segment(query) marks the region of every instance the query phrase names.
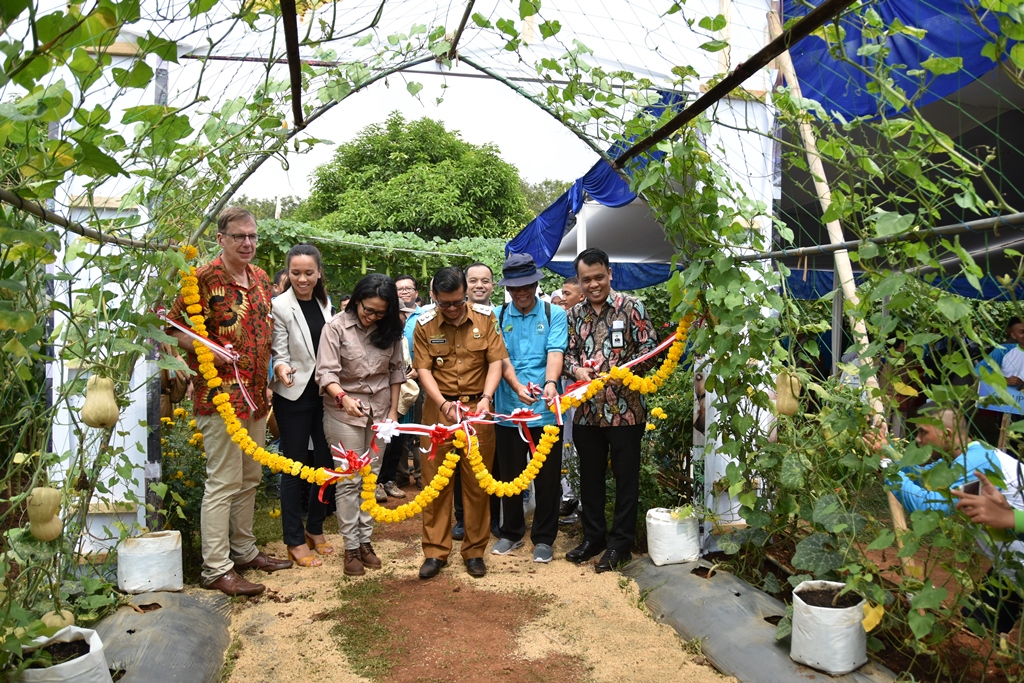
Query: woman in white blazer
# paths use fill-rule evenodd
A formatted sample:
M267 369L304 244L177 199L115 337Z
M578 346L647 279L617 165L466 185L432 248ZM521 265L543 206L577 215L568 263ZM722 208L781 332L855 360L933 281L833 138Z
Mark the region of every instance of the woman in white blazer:
M286 264L287 277L283 292L272 301L274 321L273 338L273 408L280 431L280 446L284 456L314 468L333 467L333 461L323 428L323 402L314 374L321 332L332 316L329 299L323 282L321 253L310 244L297 244L288 252ZM318 487L309 486L299 477L283 473L280 493L283 539L293 560L301 567L319 566L323 563L314 553L325 555L335 552L323 535L323 525L329 505L320 502ZM302 520L303 495L308 495L308 509L305 527ZM332 486L328 495L335 495Z

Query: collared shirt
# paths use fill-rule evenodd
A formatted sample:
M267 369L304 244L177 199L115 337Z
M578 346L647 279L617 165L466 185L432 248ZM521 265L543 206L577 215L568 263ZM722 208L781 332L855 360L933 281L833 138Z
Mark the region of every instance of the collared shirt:
M270 362L273 322L271 314L271 282L263 270L250 264L246 265L249 287L245 288L236 283L223 264L222 258L218 256L208 264L197 269L199 295L209 339L221 345L231 344L234 351L240 355L238 362L238 374L257 409L253 415L241 392L233 368L218 365L219 376L222 380L221 388L229 393L232 406L240 419L259 419L267 415L269 408L266 398L268 379L266 370ZM198 373L198 362L194 354L189 354L190 367L197 372L192 378L195 391L195 410L198 415L210 415L217 412L211 400L220 390L210 390L204 377ZM180 294L176 299L167 317L189 328L186 307Z
M548 354L552 352L564 353L568 341L566 313L563 309L537 299L531 311L524 316L513 303L508 304L502 315L498 312L499 322L507 351L518 380L523 384L530 382L543 387L545 380ZM555 415L540 398L532 407L520 402L517 395L503 378L497 390L495 412L506 414L520 408L532 409L543 418L530 422L529 427L555 424ZM550 322L545 310L550 305Z
M493 314L480 312L475 305L467 303L466 318L457 326L447 321L439 310L422 313L415 323L413 368L429 369L442 395L450 396L475 395L483 392L489 364L508 357Z
M364 328L354 312L341 311L323 329L318 350L315 377L324 398L324 407L342 422L356 426L365 426L367 418L353 417L339 407L336 401L326 393L325 388L332 383L337 383L351 398L360 400L370 411L368 417L375 422L382 421L388 416L391 406L391 385L404 383L405 375L402 349L403 339L399 339L386 349L381 349L370 342L370 335L376 328L376 322Z
M642 302L634 297L611 290L599 315L587 299L577 304L568 312L568 347L565 357L564 374L575 379L575 371L588 360L598 362L597 372L608 372L612 366L621 365L653 350L658 344L653 325ZM646 403L642 394L628 389L621 385L613 386L607 382L603 391L579 406L574 419L575 424L608 427L646 424ZM631 368L634 373L643 374L655 364L653 360ZM617 344L618 330L622 333L622 345Z

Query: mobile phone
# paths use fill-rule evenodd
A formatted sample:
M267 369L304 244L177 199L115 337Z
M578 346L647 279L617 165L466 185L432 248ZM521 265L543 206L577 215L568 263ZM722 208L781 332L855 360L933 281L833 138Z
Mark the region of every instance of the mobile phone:
M967 494L976 495L981 495L981 481L976 479L967 482L957 490Z

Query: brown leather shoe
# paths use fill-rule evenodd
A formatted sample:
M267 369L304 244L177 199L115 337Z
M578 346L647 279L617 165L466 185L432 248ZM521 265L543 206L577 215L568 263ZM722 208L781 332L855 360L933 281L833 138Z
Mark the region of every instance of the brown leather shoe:
M363 566L370 569L380 569L382 565L381 561L376 555L370 542L361 543L359 550L359 557Z
M361 551L360 547L355 549L345 549L344 554L344 574L350 576L361 576L365 574L364 565L360 558Z
M270 573L279 570L290 568L294 565L291 560L275 558L260 552L251 560L243 564L235 564L233 569L237 572L242 572L251 569L258 569Z
M266 589L265 585L251 582L242 577L233 570L230 570L205 586L207 588L213 590L218 590L230 596L236 596L241 595L254 596L263 593Z

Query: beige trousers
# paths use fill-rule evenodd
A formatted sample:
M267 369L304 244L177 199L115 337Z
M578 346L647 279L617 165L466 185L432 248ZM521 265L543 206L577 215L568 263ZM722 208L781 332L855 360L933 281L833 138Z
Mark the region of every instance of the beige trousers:
M361 497L363 480L360 475L339 482L336 486L336 514L340 532L343 537L345 550L359 549L360 544L370 542L373 526L373 519L369 513L360 509L363 501ZM324 411L324 429L329 445L342 444L345 449L362 453L368 449L375 436L370 426L372 422L368 416L365 426L355 426L341 422L329 409ZM374 474L379 474L383 458L384 444L376 438L379 451L371 462L371 467Z
M203 564L201 579L204 584L208 584L234 568L234 564L249 562L259 553L252 528L257 487L262 477L262 467L257 461L243 453L226 432L224 423L219 414L195 416L197 429L203 434L207 461L207 474L201 511L201 533ZM265 418L258 420L240 420L242 426L257 444L265 446L266 422Z

